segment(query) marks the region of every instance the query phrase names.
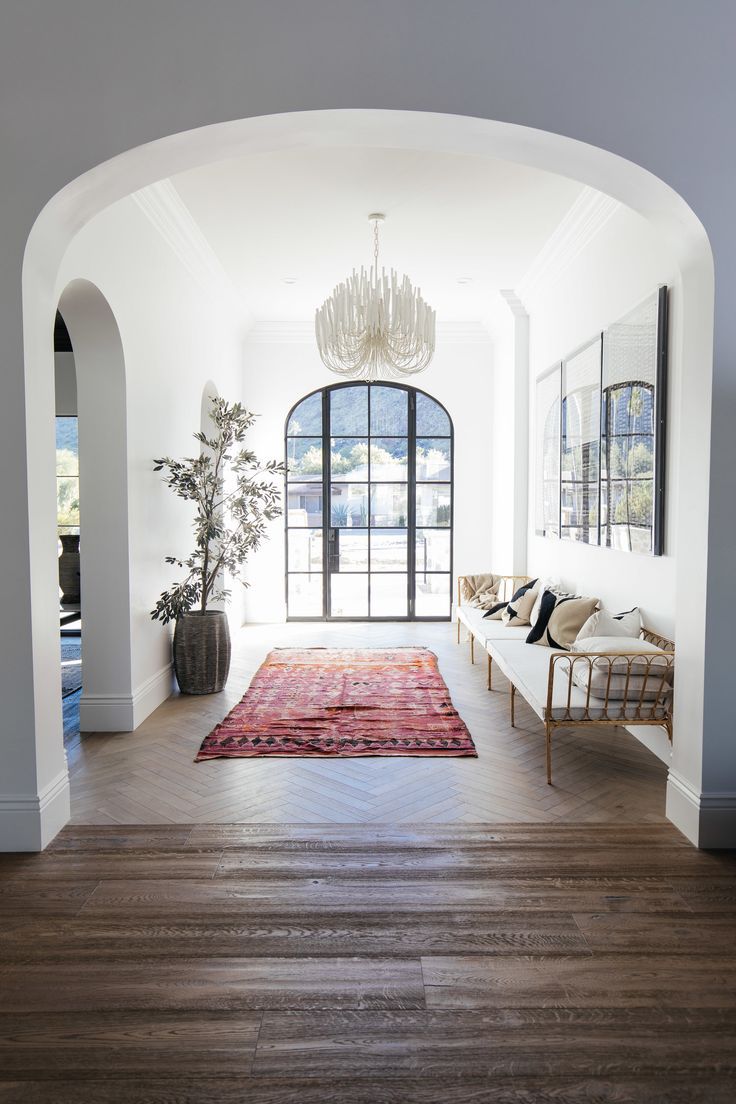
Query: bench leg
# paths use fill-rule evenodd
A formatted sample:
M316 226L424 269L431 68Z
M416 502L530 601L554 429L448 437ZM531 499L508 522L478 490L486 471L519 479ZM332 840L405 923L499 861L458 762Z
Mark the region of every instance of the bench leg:
M487 686L489 691L492 690L492 659L489 653L487 659L487 673L488 677Z
M471 632L470 643L470 650L471 662L473 665L475 661L474 658L474 644L475 642L474 637Z
M457 624L457 643L460 644L461 630L461 623L459 618L458 617Z
M551 744L552 728L548 720L546 723L546 760L547 784L552 785L552 771Z
M515 694L516 688L512 682L510 685L510 701L511 723L511 727L515 727Z

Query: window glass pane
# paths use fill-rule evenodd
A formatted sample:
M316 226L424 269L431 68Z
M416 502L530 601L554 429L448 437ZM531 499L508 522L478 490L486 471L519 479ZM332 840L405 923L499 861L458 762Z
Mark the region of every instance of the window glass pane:
M322 572L322 529L289 529L288 536L288 571L302 571Z
M561 462L562 496L562 536L592 544L598 544L598 486L601 418L601 338L597 339L562 364L562 439Z
M368 434L368 385L358 385L338 389L330 393L330 416L331 422L330 431L333 436L363 436Z
M450 612L450 600L451 578L450 574L429 574L425 577L417 577L416 584L415 607L415 616L420 617L447 617Z
M58 416L55 420L56 442L57 506L57 527L67 533L78 533L80 521L79 514L79 484L78 431L78 417Z
M366 572L368 568L368 530L333 528L330 534L329 551L331 572Z
M369 447L367 438L332 438L331 445L331 474L333 479L338 478L348 481L368 480L368 461Z
M56 469L57 475L70 476L79 474L78 447L78 417L66 417L58 416L56 420Z
M416 443L417 447L416 462L416 479L420 481L433 480L438 481L451 480L451 440L439 438L419 438Z
M290 479L317 481L322 480L322 437L315 438L304 437L287 439L287 451L288 473Z
M287 428L287 436L320 436L322 432L322 393L320 392L308 397L298 404L290 416Z
M407 549L407 529L396 529L394 530L374 530L371 534L371 572L400 571L406 571L408 562Z
M371 488L370 505L370 526L404 528L407 524L407 486L384 484L373 484Z
M619 549L645 553L651 553L654 505L654 479L612 480L605 483L604 494L602 523L607 533L609 546Z
M451 436L450 420L447 414L437 402L425 395L418 393L416 397L416 430L417 436Z
M416 487L416 526L451 526L451 490L449 484L421 484Z
M57 524L59 528L70 529L77 529L80 523L79 506L79 479L75 477L62 477L57 477Z
M408 613L408 580L406 574L385 574L383 575L372 575L370 593L370 613L372 617L406 617Z
M408 432L408 393L400 388L372 385L371 390L371 404L370 431L373 436L406 436Z
M598 482L580 482L573 483L561 483L561 508L562 536L594 545L598 543Z
M295 483L289 482L287 486L287 524L291 526L316 528L322 525L323 496L321 483Z
M371 481L403 481L407 480L408 464L408 440L404 438L373 438L370 443Z
M368 617L368 576L348 573L335 574L330 577L331 597L331 616L340 617Z
M415 564L417 574L435 571L449 571L451 556L451 530L416 529Z
M333 483L331 489L331 500L330 525L334 527L347 528L360 528L368 526L368 484L351 484Z
M604 450L602 460L605 472L611 479L654 479L654 441L653 436L621 433L612 433L604 442Z
M322 573L313 573L310 575L292 574L288 576L288 614L293 617L321 617L323 613L322 594Z

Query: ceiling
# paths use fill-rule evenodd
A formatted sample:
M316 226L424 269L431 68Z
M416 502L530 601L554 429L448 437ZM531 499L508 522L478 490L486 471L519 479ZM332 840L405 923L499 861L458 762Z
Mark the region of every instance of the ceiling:
M578 182L525 166L483 158L392 149L324 148L254 155L215 163L172 177L171 182L255 321L311 321L316 307L354 268L372 261L372 227L366 216L373 211L385 211L386 220L381 229L381 263L407 274L437 312L439 323L483 320L501 288L514 288L582 190Z

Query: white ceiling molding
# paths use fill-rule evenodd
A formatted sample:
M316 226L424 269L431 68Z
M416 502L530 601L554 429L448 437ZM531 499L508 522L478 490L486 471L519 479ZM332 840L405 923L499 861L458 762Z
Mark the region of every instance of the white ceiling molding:
M585 248L591 243L621 206L618 201L586 185L517 284L517 294L524 303L532 301L545 284L559 277Z
M171 180L164 179L131 194L131 198L190 275L214 303L233 312L242 325L249 327L253 320L216 254Z
M506 302L512 314L518 318L528 318L528 312L524 304L518 294L512 289L504 289L500 291L500 295Z
M289 320L259 320L252 325L247 335L249 341L266 344L294 344L313 343L317 354L314 322ZM438 321L436 327L437 344L444 343L465 343L469 344L489 342L492 336L487 326L480 322L467 321Z

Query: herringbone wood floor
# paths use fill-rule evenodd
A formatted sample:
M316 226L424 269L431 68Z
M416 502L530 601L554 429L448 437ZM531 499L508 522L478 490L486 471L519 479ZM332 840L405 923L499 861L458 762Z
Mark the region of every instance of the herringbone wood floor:
M135 733L74 736L68 741L74 824L240 823L404 823L664 822L665 766L623 730L577 730L554 737L554 787L545 785L543 728L529 707L517 696L517 728L510 728L508 686L497 672L492 693L486 689L485 653L472 667L467 644L455 644L455 626L444 624L303 624L248 626L235 635L233 665L226 691L203 699L173 695ZM194 764L192 760L203 738L240 698L270 647L278 645L382 646L398 644L428 645L437 655L455 705L473 734L479 759L278 759L218 760Z

